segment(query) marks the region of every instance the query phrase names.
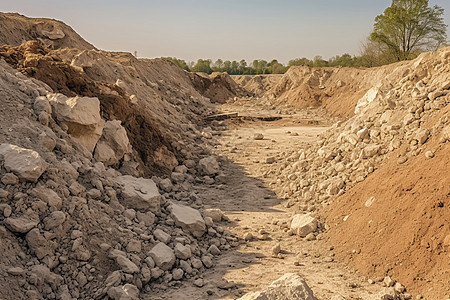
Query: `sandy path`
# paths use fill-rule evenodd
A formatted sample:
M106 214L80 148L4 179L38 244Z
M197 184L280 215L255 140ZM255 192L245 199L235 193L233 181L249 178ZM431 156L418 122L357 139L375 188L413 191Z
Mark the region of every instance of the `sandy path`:
M181 286L168 289L147 299L235 299L247 292L260 290L284 274L289 272L298 274L303 277L319 299L372 299L380 290L380 286L367 284L367 280L347 270L340 264L334 261L333 251L319 235L317 240L307 241L296 236L289 236L286 232L289 219L293 214L285 205L286 200L277 198L273 190L269 188L277 179L269 176L262 177L261 168L266 158L288 149L298 149L314 142L320 132L324 131L328 127L316 127L294 126L291 121L287 122L282 120L274 122L245 123L224 132L218 139L218 146L211 151L222 158L222 169L225 175L224 183L208 186L197 186L196 191L203 201L206 207L219 208L230 218L231 222L223 225L234 234L241 238L247 233L251 233L254 237L251 241L242 241L240 245L218 257L213 268L202 274L205 284L202 288L196 287L190 282L184 282ZM281 257L272 257L272 247L278 243L282 246ZM263 133L264 140L253 140L254 133ZM273 168L280 166L283 162L275 161Z

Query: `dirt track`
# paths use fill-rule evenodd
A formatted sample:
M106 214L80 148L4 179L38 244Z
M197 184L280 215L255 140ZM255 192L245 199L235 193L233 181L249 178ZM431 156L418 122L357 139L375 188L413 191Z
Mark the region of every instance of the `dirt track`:
M222 184L199 187L196 191L203 201L205 207L220 208L231 221L226 229L242 239L248 233L254 235L252 239L225 253L219 257L214 267L203 274L204 284L201 288L194 286L192 282L186 282L176 289L157 291L161 299L236 299L248 292L260 290L287 272L298 274L303 277L319 299L371 299L383 288L379 285L370 285L365 278L349 271L342 265L335 262L333 251L319 234L316 240L310 241L287 234L289 219L295 212L292 208L288 208L287 200L278 198L275 192L277 188L275 175L262 175L261 169L266 157L273 157L279 152L306 147L317 140L317 135L327 129L327 126L295 126L296 123L303 123L302 116L306 117L305 112L272 122L238 122L230 125L228 130L217 136L217 147L211 150L222 158L222 167L225 176ZM281 246L281 255L274 257L271 250L278 242ZM276 161L271 165L274 169L282 167L283 161ZM263 133L264 140L254 140L255 133ZM317 123L324 123L323 119L317 114Z

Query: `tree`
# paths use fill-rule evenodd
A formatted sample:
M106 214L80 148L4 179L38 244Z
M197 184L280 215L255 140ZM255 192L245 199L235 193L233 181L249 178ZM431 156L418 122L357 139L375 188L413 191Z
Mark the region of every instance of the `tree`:
M197 63L191 68L191 71L194 72L202 72L210 74L212 72L211 65L211 60L209 59L203 60L205 59L198 59Z
M428 7L428 0L393 0L391 6L386 9L383 14L376 17L373 31L371 35L371 39L376 42L386 45L399 61L411 58L411 54L416 51L422 51L437 48L446 41L446 26L443 20L444 9L438 6Z

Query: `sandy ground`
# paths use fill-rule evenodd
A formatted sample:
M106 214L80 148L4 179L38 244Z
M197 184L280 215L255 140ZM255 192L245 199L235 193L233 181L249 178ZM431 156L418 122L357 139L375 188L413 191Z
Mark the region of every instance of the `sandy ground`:
M284 274L289 272L298 274L305 279L319 299L371 299L382 290L380 285L370 285L365 278L351 272L334 260L333 249L326 245L320 233L317 240L307 241L296 236L291 236L286 232L290 218L294 213L287 208L286 200L277 198L274 191L276 187L276 178L268 176L262 177L261 167L265 162L265 157L273 156L280 152L307 146L315 141L319 133L327 129L327 126L292 126L302 121L299 114L278 121L268 122L235 122L217 138L218 145L212 151L222 158L222 169L226 177L223 184L197 187L196 191L202 199L206 207L219 208L229 217L230 222L223 226L241 239L246 233L250 233L255 237L250 241L244 241L237 247L219 256L214 267L203 274L204 286L200 288L194 286L192 282L185 282L180 286L162 291L155 290L155 294L146 299L203 299L236 299L248 292L260 290ZM281 256L272 257L272 249L278 242L281 246ZM263 133L264 140L253 139L255 133ZM281 167L282 162L274 162L273 168ZM317 116L319 123L325 121Z

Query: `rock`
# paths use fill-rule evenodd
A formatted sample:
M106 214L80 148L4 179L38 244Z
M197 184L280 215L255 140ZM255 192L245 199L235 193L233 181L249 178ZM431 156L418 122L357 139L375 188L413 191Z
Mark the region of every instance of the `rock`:
M223 212L219 209L205 209L203 213L204 218L205 217L209 217L215 222L221 222L223 217Z
M208 249L208 252L212 254L212 255L216 255L216 256L221 254L221 252L219 248L215 245L211 245Z
M155 222L155 216L152 212L148 212L144 213L138 211L136 214L138 221L144 223L145 226L150 226L154 224Z
M6 185L15 185L19 183L19 178L15 175L12 173L7 173L1 178L1 182Z
M425 153L425 157L430 159L434 157L435 155L433 151L428 151Z
M262 140L264 139L264 135L260 133L256 133L253 138L255 139L253 140Z
M164 244L168 244L170 242L171 238L171 236L162 230L160 229L156 229L153 233L156 239L164 243Z
M164 274L164 271L157 267L151 269L151 277L155 279L159 278L160 277Z
M127 245L127 249L126 247L127 252L129 252L140 253L142 249L142 245L141 241L133 239L131 239Z
M390 287L394 285L394 281L388 276L386 276L383 281L383 283L386 287Z
M121 126L121 123L118 119L113 121L107 121L103 129L102 135L96 146L94 154L94 158L98 161L103 162L107 166L115 164L119 162L123 157L126 153L130 153L132 149L126 132L125 128Z
M12 267L14 268L10 268L6 270L8 274L10 274L14 276L17 276L24 275L25 271L25 270L20 267Z
M367 158L373 157L373 156L377 155L381 148L381 146L379 145L367 145L362 151L361 157L366 159Z
M268 164L271 164L275 162L276 160L276 158L274 157L267 157L265 161L267 165Z
M192 267L196 269L201 269L203 266L203 264L201 260L197 258L192 258L191 261Z
M159 184L160 189L166 192L171 192L173 188L173 185L170 179L168 178L161 180Z
M448 141L450 141L450 125L445 126L443 129L442 129L440 142L444 143Z
M153 247L149 253L150 256L158 267L163 270L168 270L172 267L175 262L175 255L173 250L162 242L160 242Z
M120 176L115 179L117 183L122 186L122 204L128 208L132 208L136 210L144 210L158 211L160 207L160 194L156 185L154 181L150 179L141 178L137 178L129 175Z
M111 299L118 300L139 300L139 290L135 285L129 284L125 284L125 285L117 287L113 287L108 290L108 295Z
M243 239L246 241L251 241L253 238L253 234L249 232L248 232L243 235Z
M203 264L206 268L210 268L214 265L213 264L211 257L205 255L205 256L202 257L201 260Z
M220 167L217 161L214 156L210 156L199 160L198 168L201 174L211 176L209 175L214 175L218 173L220 169Z
M32 282L36 283L35 286L39 286L43 283L45 283L49 284L51 288L55 291L56 291L63 281L63 277L52 272L50 270L47 266L41 265L35 265L31 267L29 281Z
M52 115L58 122L62 122L67 126L69 134L77 141L92 153L98 140L100 139L105 122L100 115L100 103L97 98L83 97L78 97L78 96L70 98L62 94L48 94L47 97L53 109Z
M30 194L40 200L41 200L46 203L51 207L53 207L57 209L57 210L61 209L62 205L62 200L57 193L50 189L42 187L37 187L30 191Z
M206 230L205 222L201 215L199 211L187 206L172 203L170 206L171 211L171 215L174 220L176 225L181 227L184 230L190 232L193 236L197 237L201 237Z
M48 100L45 96L38 96L35 100L34 105L33 103L33 108L37 114L41 114L39 113L44 112L48 114L51 114L52 111L51 106Z
M64 212L60 211L54 211L56 212L52 212L44 221L45 227L48 231L55 228L62 224L63 224L66 219L66 216Z
M184 275L184 271L181 269L177 269L179 268L172 270L172 275L174 280L178 280L182 279L183 275Z
M38 228L34 228L27 233L25 238L27 242L28 246L34 253L38 259L41 259L48 255L49 256L55 255L54 254L54 252L56 248L56 245L52 242L48 241L45 237L41 235L39 230Z
M201 278L194 280L193 284L198 287L203 287L204 283L204 280Z
M9 193L9 192L5 190L0 188L0 199L6 199L8 197Z
M174 251L176 257L183 260L187 260L188 259L192 256L191 249L190 247L182 245L181 243L177 243L175 246Z
M372 196L367 200L366 201L364 205L367 207L369 207L375 202L376 198L373 196Z
M120 255L118 255L115 259L117 263L123 272L132 274L133 273L139 273L139 268L130 260L124 256Z
M12 172L18 176L21 180L26 181L33 182L37 182L38 178L44 173L48 166L44 159L35 151L28 149L22 148L18 146L9 144L0 144L0 161L4 160L4 167L8 172Z
M295 274L287 273L277 280L273 282L263 291L259 292L249 293L238 299L241 300L292 300L296 299L301 300L317 300L314 296L312 291L306 283L304 279Z
M396 282L394 286L394 290L398 293L403 293L405 291L405 287L401 284L398 282Z
M39 221L32 220L25 216L14 218L10 217L5 219L5 226L13 232L18 233L26 233L38 225Z
M272 256L276 256L275 257L281 252L281 247L280 243L278 243L273 247L272 248Z
M86 191L86 188L82 185L79 183L75 181L70 185L69 189L72 195L77 196Z
M314 232L317 228L318 224L317 220L308 214L298 214L293 217L290 227L295 233L301 237L305 237L310 233Z
M415 139L418 141L419 145L421 145L425 143L428 140L430 133L431 132L427 129L423 129L416 133Z

